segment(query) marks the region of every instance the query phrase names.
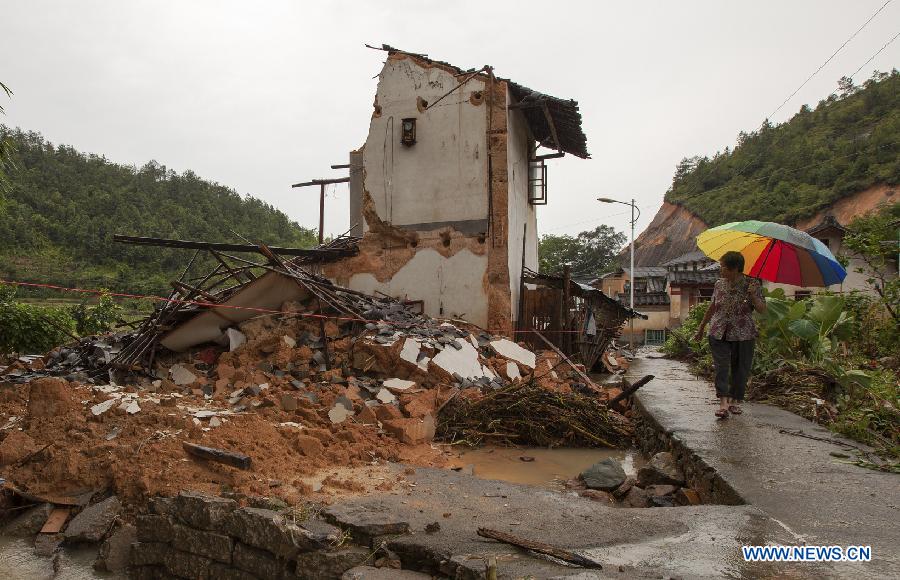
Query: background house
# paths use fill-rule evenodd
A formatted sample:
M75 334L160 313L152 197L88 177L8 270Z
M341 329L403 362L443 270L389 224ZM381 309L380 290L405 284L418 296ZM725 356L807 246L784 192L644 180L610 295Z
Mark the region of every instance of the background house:
M807 229L807 233L821 241L840 260L845 264L847 275L842 283L829 286L827 290L834 292L843 292L860 291L868 293L874 292L866 280L871 277L872 273L863 259L845 247L842 241L847 230L833 215L826 215L820 222ZM792 296L798 299L805 298L823 289L812 287L800 287L767 282L763 285L769 289L782 288L787 296ZM895 261L891 266L892 271L887 273L897 276L897 265Z
M666 271L666 291L670 298L669 327L679 326L686 317L691 307L700 302L711 300L714 283L718 277L718 263L707 257L701 250L696 250L673 259L663 264Z
M635 310L646 316L646 319L634 318L634 342L641 344L646 342L653 344L662 342L669 327L670 312L670 297L666 290L666 269L662 267L635 267L633 277L629 268L622 268L602 276L590 284L624 305L630 305L630 287L633 279L635 286ZM631 324L627 324L622 333L623 340L628 340L631 336Z

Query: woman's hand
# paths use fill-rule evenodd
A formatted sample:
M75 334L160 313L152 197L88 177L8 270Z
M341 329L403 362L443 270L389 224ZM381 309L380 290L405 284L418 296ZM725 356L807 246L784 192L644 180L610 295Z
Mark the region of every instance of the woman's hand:
M747 290L748 294L748 302L752 311L754 310L761 313L766 311L766 304L764 300L759 297L760 289L760 284L758 280L753 279L748 282Z
M699 342L702 341L705 329L705 328L702 324L697 330L693 338L695 342Z

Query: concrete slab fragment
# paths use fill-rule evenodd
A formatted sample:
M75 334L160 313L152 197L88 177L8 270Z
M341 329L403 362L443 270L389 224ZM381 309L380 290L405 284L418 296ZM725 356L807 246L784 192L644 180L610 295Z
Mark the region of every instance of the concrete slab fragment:
M233 328L228 328L225 333L229 348L229 351L234 351L246 342L246 337L240 330Z
M182 386L192 384L198 377L183 366L179 364L175 364L170 367L169 372L173 382L177 385Z
M390 379L386 379L383 383L384 387L388 389L393 392L400 391L400 392L408 390L416 385L415 381L406 380L397 378L392 378Z
M432 362L450 374L456 374L467 379L476 379L482 377L493 378L497 376L488 368L481 364L478 351L469 341L458 337L454 343L460 348L445 348L433 357Z
M385 388L381 388L377 393L376 398L383 404L388 404L392 403L396 401L395 395Z
M490 345L503 357L514 360L530 368L535 368L536 362L536 357L535 353L518 345L517 343L507 339L498 339L490 342Z
M99 416L111 409L118 401L115 397L107 400L100 403L96 404L91 407L91 411L94 416Z

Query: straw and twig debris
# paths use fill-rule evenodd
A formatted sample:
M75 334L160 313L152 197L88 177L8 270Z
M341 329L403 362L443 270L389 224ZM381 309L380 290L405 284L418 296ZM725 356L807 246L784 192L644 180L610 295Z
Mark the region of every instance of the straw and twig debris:
M477 445L484 443L546 446L551 447L567 446L618 447L632 439L632 429L629 421L622 415L611 410L595 396L585 395L576 392L562 393L546 389L532 379L486 393L478 400L458 398L447 405L441 415L437 433L446 440Z

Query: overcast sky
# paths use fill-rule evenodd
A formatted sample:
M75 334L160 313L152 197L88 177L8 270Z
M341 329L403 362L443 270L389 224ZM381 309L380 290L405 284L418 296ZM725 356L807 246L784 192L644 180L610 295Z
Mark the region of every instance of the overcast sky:
M0 0L0 79L15 92L3 123L41 132L46 138L123 163L141 165L152 158L179 172L186 169L272 203L304 226L318 227L318 192L313 188L291 190L290 183L342 174L329 168L365 141L376 82L385 54L364 47L384 43L468 68L491 64L498 74L540 91L580 102L591 160L568 158L550 161L549 205L539 208L539 233L574 233L606 223L626 232L628 207L598 204L596 197L636 198L643 212L639 232L658 209L679 159L693 154L710 155L734 143L739 130L753 130L887 0L614 2L443 1L332 2L270 1L87 1ZM852 73L900 30L900 1L893 1L773 118L784 121L806 103L814 104L835 90L837 78ZM326 208L326 233L336 234L348 229L348 192L345 184L330 190ZM863 82L875 69L888 70L900 63L900 39L864 67L854 80Z

